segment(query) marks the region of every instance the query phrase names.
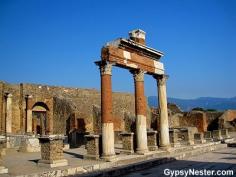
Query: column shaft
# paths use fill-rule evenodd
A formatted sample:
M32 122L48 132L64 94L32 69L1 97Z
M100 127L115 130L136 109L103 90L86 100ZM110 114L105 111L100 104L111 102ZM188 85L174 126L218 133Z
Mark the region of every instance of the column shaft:
M158 97L159 103L160 119L159 123L160 133L160 147L165 148L170 146L169 137L169 132L168 115L167 103L166 86L166 82L167 76L161 76L159 77L158 78Z
M110 64L106 64L101 66L100 65L101 73L101 109L102 129L102 156L105 160L110 161L114 158L115 154L114 143L114 130L113 126L112 107L112 88L111 75L111 71L112 65Z
M134 76L135 94L135 103L136 121L136 137L137 147L136 152L140 154L143 154L147 152L148 150L147 143L147 139L146 120L146 102L144 92L144 72L140 71L135 71L133 72Z
M32 133L32 97L31 95L27 95L26 98L26 132L28 133Z
M7 94L6 105L6 133L12 133L12 94Z

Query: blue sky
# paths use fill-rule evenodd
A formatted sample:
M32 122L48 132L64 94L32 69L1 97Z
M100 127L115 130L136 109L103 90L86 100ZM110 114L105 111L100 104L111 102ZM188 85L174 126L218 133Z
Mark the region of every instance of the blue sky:
M218 97L231 97L236 96L236 81L235 77L236 65L236 0L154 0L150 1L128 0L113 1L71 0L0 0L0 79L12 83L18 83L22 82L86 88L100 88L100 80L99 71L93 62L100 59L100 50L105 43L119 37L128 37L128 31L138 28L146 30L147 45L166 53L162 60L165 65L166 73L170 75L167 87L168 97L187 98L193 98L205 96ZM133 92L133 77L128 71L115 67L113 71L113 91ZM158 94L155 80L150 76L145 76L145 91L147 96Z

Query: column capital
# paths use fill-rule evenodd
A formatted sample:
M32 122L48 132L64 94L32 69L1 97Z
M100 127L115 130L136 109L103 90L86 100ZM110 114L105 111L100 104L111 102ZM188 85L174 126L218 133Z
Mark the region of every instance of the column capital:
M162 85L166 84L166 82L169 77L169 75L155 75L153 76L156 80L157 78L158 84Z
M25 95L25 98L28 99L32 99L34 97L31 95L27 95L29 94Z
M11 98L13 95L11 93L7 92L5 92L5 97L7 98Z
M142 70L131 70L130 72L132 73L135 81L138 81L143 82L144 80L144 75L146 72Z
M105 74L109 75L112 75L112 65L115 65L112 63L108 63L106 62L104 63L100 61L99 62L95 62L95 64L99 66L101 76L102 75L107 75Z

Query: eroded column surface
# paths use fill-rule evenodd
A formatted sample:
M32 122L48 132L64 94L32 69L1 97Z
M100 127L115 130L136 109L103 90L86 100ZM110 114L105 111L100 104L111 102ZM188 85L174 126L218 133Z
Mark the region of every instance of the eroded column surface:
M7 93L6 96L6 122L5 120L6 124L6 132L7 134L12 133L12 95L11 93Z
M137 145L136 152L140 154L144 154L144 153L148 152L147 141L146 119L146 102L144 92L144 72L140 70L136 71L131 71L131 74L132 72L134 77L135 93L135 103L136 121L136 139Z
M166 81L168 78L168 76L164 75L160 75L162 76L154 76L156 77L153 77L157 79L158 91L158 99L159 103L160 119L159 123L160 133L160 148L168 148L170 147L169 134L169 130L168 115L167 102L166 85Z
M28 133L32 133L32 100L33 102L32 97L32 95L26 95L25 99L26 97L26 132Z
M112 70L112 65L108 63L100 65L101 77L101 109L102 129L102 158L108 161L109 161L113 160L115 156L114 141L114 134L112 108L112 84L111 80Z

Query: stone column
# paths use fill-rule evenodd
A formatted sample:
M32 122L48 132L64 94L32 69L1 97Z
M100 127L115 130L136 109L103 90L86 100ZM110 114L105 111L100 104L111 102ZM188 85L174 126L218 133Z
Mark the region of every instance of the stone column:
M146 104L144 92L144 72L140 70L134 70L136 71L131 71L134 77L135 93L135 104L136 122L136 142L137 146L136 151L138 154L146 154L144 153L148 152L147 139L146 120Z
M168 76L164 75L160 76L160 75L153 77L157 79L158 89L158 98L159 104L160 118L159 122L160 134L160 148L164 149L168 149L170 147L169 134L168 114L167 103L166 85L166 81L168 78Z
M32 105L33 107L32 103L33 105L32 95L26 95L25 99L26 97L26 133L27 133L31 134L32 132Z
M114 139L113 121L112 108L112 83L111 79L112 71L112 64L108 63L104 64L100 64L101 79L101 111L102 131L102 158L106 160L107 161L111 161L115 158Z
M12 94L8 93L6 95L6 122L5 120L6 124L6 132L7 134L11 134L12 132Z

